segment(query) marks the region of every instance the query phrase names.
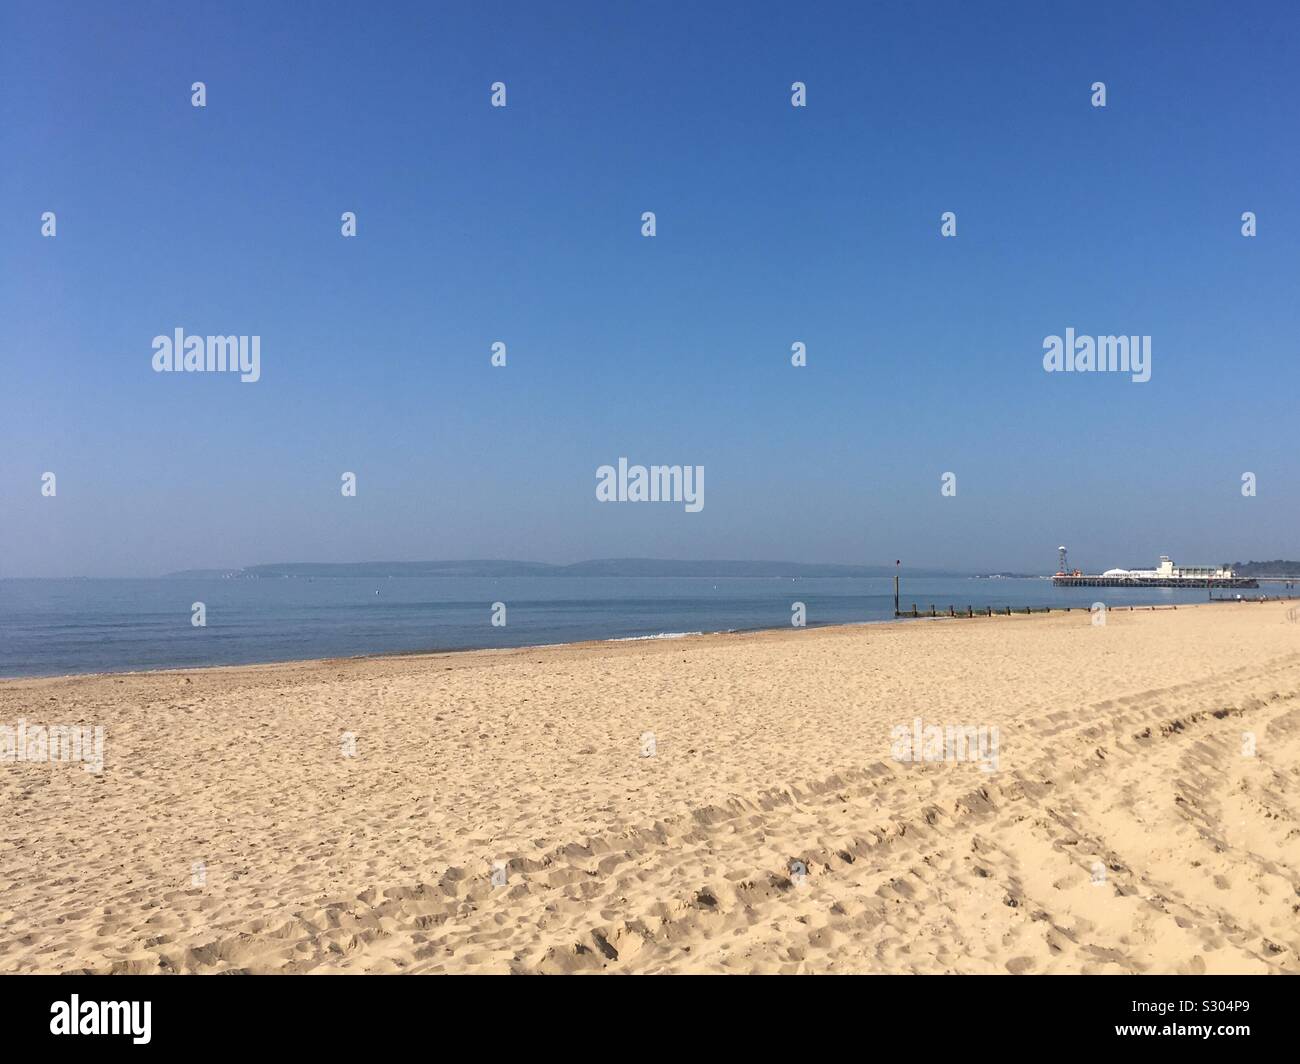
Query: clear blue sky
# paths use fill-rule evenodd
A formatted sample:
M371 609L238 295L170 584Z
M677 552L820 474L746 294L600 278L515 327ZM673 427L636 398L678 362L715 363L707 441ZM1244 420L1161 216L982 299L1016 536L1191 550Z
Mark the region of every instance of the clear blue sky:
M1296 4L646 4L69 4L3 2L0 27L0 575L137 575L264 562L505 557L557 561L619 556L780 559L1052 571L1060 541L1084 567L1300 556L1296 397L1300 328L1300 12ZM188 332L262 336L262 381L152 372L152 338L180 326ZM1152 335L1153 380L1044 373L1042 339L1065 331ZM594 470L618 460L704 465L706 508L597 503ZM357 211L359 236L343 239L338 216ZM940 214L957 212L958 237L939 237ZM508 107L489 107L489 85L507 83ZM808 107L790 107L792 81L808 83ZM508 367L488 365L494 340L508 343ZM790 367L792 342L808 344L808 367ZM58 474L57 498L40 497L42 472ZM357 498L340 496L342 472L358 473ZM1244 210L1257 212L1259 236L1240 236ZM57 212L58 237L39 234L45 210ZM658 236L639 235L645 210L657 212ZM957 497L940 497L943 472L957 473ZM195 80L207 83L207 108L189 104ZM1107 83L1108 107L1089 105L1096 80ZM1241 496L1244 471L1258 475L1258 497Z

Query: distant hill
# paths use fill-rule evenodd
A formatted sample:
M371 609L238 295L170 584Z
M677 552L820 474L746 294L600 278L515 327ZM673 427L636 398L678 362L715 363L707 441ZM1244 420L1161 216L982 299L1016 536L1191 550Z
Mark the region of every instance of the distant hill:
M193 569L180 572L165 574L163 578L183 577L187 578L204 579L233 578L242 575L242 570L214 569Z
M686 561L643 559L608 559L583 562L557 568L557 575L572 576L660 576L683 577L873 577L893 574L893 566L865 566L784 562L746 561ZM919 570L907 570L908 575L918 575Z
M1300 577L1300 561L1276 560L1274 561L1262 561L1232 562L1226 564L1235 570L1237 575L1250 577L1263 575L1292 576Z
M1033 579L1046 578L1044 574L1039 574L1012 572L995 572L997 573L979 574L975 574L973 578L978 579Z
M604 559L564 565L508 560L476 560L409 562L310 563L281 563L257 565L235 570L194 569L166 574L168 578L199 578L262 579L350 577L507 577L522 576L603 577L869 577L892 576L895 567L753 561L685 561L650 559ZM900 574L908 577L968 575L952 571L903 568Z
M549 575L554 567L543 563L487 560L461 560L457 561L336 563L291 563L256 565L242 570L243 574L251 577L272 578L307 576L316 577L378 577L493 576L526 576Z

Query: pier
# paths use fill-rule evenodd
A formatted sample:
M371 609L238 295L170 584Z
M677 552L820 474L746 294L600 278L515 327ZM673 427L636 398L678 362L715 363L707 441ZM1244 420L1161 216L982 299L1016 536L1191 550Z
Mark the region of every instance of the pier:
M1067 548L1063 545L1058 547L1059 567L1053 578L1053 587L1178 588L1188 589L1237 588L1255 588L1259 586L1255 578L1238 576L1233 568L1225 566L1177 566L1168 555L1160 555L1158 568L1139 570L1115 568L1098 575L1086 575L1076 568L1072 570L1067 567Z
M1054 587L1096 587L1201 589L1218 588L1258 588L1259 584L1255 578L1243 577L1167 577L1088 575L1069 575L1057 574L1051 579Z

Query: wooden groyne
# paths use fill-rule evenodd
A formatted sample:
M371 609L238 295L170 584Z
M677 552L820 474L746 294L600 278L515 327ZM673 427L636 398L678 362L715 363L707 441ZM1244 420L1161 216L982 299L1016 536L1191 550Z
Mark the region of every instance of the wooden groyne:
M988 606L976 608L969 605L961 609L949 604L945 609L929 604L928 609L920 609L914 602L909 610L894 609L895 618L919 619L924 618L970 618L1058 612L1077 612L1092 613L1091 607L1009 606ZM1300 599L1300 595L1265 595L1248 597L1220 596L1211 595L1206 601L1229 603L1288 601ZM1164 605L1136 605L1106 606L1106 612L1120 612L1178 610L1178 604ZM1197 603L1183 603L1184 606L1194 607Z
M1014 607L982 607L977 610L970 605L961 610L949 605L946 612L938 610L932 603L927 611L919 610L914 602L910 611L904 611L896 608L894 614L896 618L949 617L973 618L977 616L1012 615ZM1052 607L1038 607L1027 606L1014 608L1014 612L1027 614L1052 612ZM1065 606L1064 611L1069 612L1070 608ZM1063 609L1058 607L1058 613Z

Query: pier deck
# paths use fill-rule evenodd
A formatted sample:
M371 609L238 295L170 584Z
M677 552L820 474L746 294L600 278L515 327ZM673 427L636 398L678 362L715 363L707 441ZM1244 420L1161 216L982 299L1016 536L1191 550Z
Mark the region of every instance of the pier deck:
M1247 577L1225 578L1160 578L1094 576L1057 575L1053 577L1053 585L1060 587L1104 587L1200 589L1215 588L1255 588L1259 586L1256 579Z

